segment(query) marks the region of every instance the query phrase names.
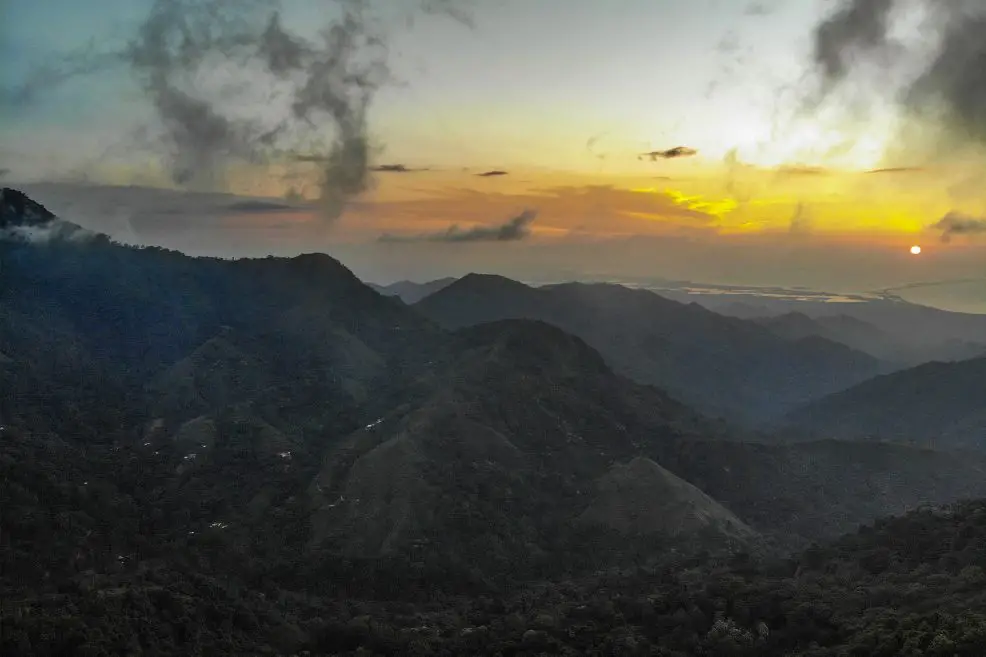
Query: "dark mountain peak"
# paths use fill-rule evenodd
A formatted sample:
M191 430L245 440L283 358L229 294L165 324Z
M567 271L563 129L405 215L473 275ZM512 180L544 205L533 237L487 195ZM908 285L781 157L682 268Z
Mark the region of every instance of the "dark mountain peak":
M469 273L446 287L443 291L458 293L466 292L473 293L506 291L527 290L534 289L522 283L506 277L493 274Z
M1 188L0 193L0 240L23 242L41 243L53 240L73 240L97 235L75 224L61 219L22 192L11 188Z
M46 226L56 218L54 214L19 190L3 187L0 191L0 228L4 229L18 227L39 227Z
M458 334L466 346L486 350L490 358L499 362L507 361L524 369L530 366L555 369L560 372L569 371L580 371L587 373L610 372L599 353L579 338L543 321L519 319L508 319L495 321L460 330Z
M324 253L309 253L301 254L290 259L291 267L297 271L306 272L314 275L325 274L341 274L351 277L355 277L353 273L339 261L332 257Z

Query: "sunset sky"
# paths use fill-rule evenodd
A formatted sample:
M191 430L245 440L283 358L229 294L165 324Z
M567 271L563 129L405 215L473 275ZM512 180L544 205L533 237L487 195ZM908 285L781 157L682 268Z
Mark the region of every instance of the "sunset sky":
M373 165L400 164L412 171L373 173L373 188L351 198L338 218L328 222L310 207L318 194L316 172L284 157L229 163L213 188L179 189L164 172L161 150L146 138L156 116L129 68L108 66L64 82L37 76L61 54L113 48L135 32L151 4L140 0L0 2L0 89L15 90L38 78L43 91L28 103L14 103L11 90L0 99L0 166L4 184L22 187L65 218L108 231L119 239L157 243L195 253L262 255L326 250L370 280L421 279L481 270L537 280L631 276L861 291L908 284L986 278L986 236L977 227L943 242L939 221L951 212L975 222L986 213L981 150L975 142L960 148L935 148L940 125L906 115L888 91L924 66L935 45L935 32L920 29L921 11L899 13L891 28L903 49L888 66L866 68L839 94L807 109L803 100L812 84L814 33L839 2L823 0L754 3L737 0L477 0L452 4L468 16L470 25L438 15L418 14L410 25L404 0L373 4L387 32L388 65L397 82L382 86L372 100L367 121ZM248 80L250 103L232 102L230 111L268 118L281 111L254 79L220 60L187 84L219 97L223 83ZM325 0L284 0L282 20L286 29L308 37L337 17L336 3ZM967 283L920 298L943 306L986 311L986 286ZM283 207L218 212L213 192L291 200ZM640 156L681 146L698 152L680 157ZM908 253L914 243L924 247L919 257ZM497 169L506 175L477 176Z

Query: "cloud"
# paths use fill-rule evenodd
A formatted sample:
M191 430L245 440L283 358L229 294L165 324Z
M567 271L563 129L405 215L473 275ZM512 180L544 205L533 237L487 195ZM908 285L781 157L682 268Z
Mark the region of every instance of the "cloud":
M368 111L378 89L391 80L383 32L367 1L331 0L341 15L326 22L313 40L287 30L281 20L279 0L153 0L147 15L119 48L93 46L41 64L23 86L3 93L4 103L26 108L44 103L50 91L68 81L112 68L124 68L133 76L155 114L158 137L151 146L163 159L173 183L187 189L208 190L223 189L225 173L233 163L266 164L288 155L290 161L318 164L318 206L324 221L337 220L349 201L369 188L372 150L368 130ZM467 12L447 2L408 3L408 11L450 15L462 22L468 22ZM301 143L314 152L303 156L290 156Z
M665 150L660 150L643 153L637 159L648 158L652 161L656 161L659 159L673 159L694 156L699 152L696 149L684 146L678 146Z
M384 164L373 167L371 170L375 172L398 173L407 173L421 171L426 171L429 169L419 168L409 168L402 164Z
M921 172L927 170L923 167L907 167L902 166L898 167L888 167L872 169L865 172L867 174L900 174Z
M528 237L530 233L529 227L537 217L537 210L527 209L518 215L501 224L493 226L480 226L464 230L455 225L450 226L446 231L408 236L397 236L386 234L380 236L379 241L386 242L446 242L451 243L474 242L506 242L519 241Z
M958 145L967 145L970 141L981 147L986 146L986 76L982 64L986 54L986 5L972 0L924 0L917 5L907 0L842 0L832 14L815 28L813 62L820 83L819 99L841 86L859 70L869 68L882 71L883 78L890 78L896 62L906 60L903 55L910 54L904 43L894 38L894 19L918 5L928 16L921 26L923 47L932 46L917 74L904 81L892 98L910 119L937 125L942 133L929 139L927 131L918 130L916 136L926 142L922 146L948 153Z
M843 0L833 14L817 26L814 33L813 54L814 61L820 73L825 88L841 83L849 74L858 56L877 54L889 44L888 29L889 19L896 0Z
M0 168L0 178L4 178L5 177L9 174L11 170L9 168L1 167Z
M474 174L480 177L494 177L508 175L509 172L502 170L490 170L476 174Z
M310 208L306 208L273 201L259 200L245 200L241 201L235 201L228 204L220 209L231 214L283 213L286 212L290 213L295 212L311 212Z
M951 241L952 237L958 235L969 235L986 234L986 219L972 217L955 212L950 212L931 227L941 231L941 238L942 242L947 242Z

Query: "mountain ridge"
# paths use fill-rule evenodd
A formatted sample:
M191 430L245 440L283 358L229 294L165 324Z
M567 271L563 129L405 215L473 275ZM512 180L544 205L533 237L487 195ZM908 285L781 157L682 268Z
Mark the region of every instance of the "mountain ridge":
M635 290L618 285L568 283L534 288L501 276L469 274L417 303L412 307L450 329L502 319L541 319L579 336L602 353L607 362L623 374L642 382L657 385L706 413L758 423L812 399L859 382L879 372L883 366L877 359L835 342L821 341L796 345L755 324L715 314L696 304L681 304L645 290Z

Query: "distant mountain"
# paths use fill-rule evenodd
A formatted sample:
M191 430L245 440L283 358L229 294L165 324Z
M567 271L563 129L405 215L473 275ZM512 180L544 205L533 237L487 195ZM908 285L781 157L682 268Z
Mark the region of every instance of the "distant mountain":
M684 305L645 291L609 284L564 284L535 288L501 277L470 274L418 303L413 307L446 327L454 328L507 318L529 318L543 320L575 334L600 351L615 369L641 382L656 384L703 412L746 421L761 421L781 414L805 402L845 388L883 371L884 365L871 356L817 336L791 342L756 324L715 314L695 304Z
M885 360L904 366L910 366L937 360L945 361L969 359L986 354L986 315L952 312L908 302L892 297L842 303L758 297L753 295L740 296L743 301L736 301L731 297L711 295L685 295L713 311L746 319L754 319L766 325L778 327L782 332L794 329L804 320L791 321L794 315L826 323L825 327L814 327L815 334L824 335L834 329L838 331L837 339ZM855 333L860 328L845 327L845 320L839 320L842 326L827 324L837 317L855 319L885 334L885 340L874 342L872 338Z
M986 371L986 357L947 363L929 363L867 381L857 386L814 402L792 413L788 419L791 424L803 430L838 438L876 438L949 449L960 448L986 449Z
M892 337L885 332L870 324L849 315L842 314L812 318L798 311L781 315L754 318L753 321L783 338L796 341L812 337L819 337L842 344L884 360L890 360L899 353L899 347L894 347Z
M426 282L420 283L407 280L403 280L386 285L382 285L370 283L369 286L386 296L396 296L407 304L413 304L455 282L455 277L448 277Z

